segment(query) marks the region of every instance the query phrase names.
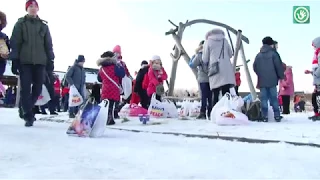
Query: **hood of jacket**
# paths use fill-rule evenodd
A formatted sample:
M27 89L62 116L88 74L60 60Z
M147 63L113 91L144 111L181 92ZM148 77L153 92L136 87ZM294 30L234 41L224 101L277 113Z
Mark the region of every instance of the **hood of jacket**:
M221 40L225 38L225 34L223 30L216 28L214 29L213 29L207 32L205 38L207 41L208 39L215 40Z
M270 47L272 46L267 45L263 45L260 50L260 52L265 53L270 51L274 51L274 48Z
M117 64L117 59L116 59L113 57L107 57L103 58L99 58L96 63L97 63L97 66L107 66Z
M319 47L320 49L320 37L315 38L312 42L312 46L313 46L318 49Z

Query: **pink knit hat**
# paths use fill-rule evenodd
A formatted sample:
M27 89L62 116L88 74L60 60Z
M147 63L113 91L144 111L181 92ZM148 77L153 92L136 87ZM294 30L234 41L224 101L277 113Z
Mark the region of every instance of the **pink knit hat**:
M120 45L116 45L113 49L113 53L116 53L121 56L122 52L121 51L121 46Z

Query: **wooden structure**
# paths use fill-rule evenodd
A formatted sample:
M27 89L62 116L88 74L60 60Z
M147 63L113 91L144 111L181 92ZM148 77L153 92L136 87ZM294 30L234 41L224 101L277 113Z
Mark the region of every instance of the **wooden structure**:
M257 96L250 74L246 61L247 61L244 53L243 44L242 40L249 45L249 39L243 35L241 30L237 30L225 24L218 22L205 19L195 19L197 20L187 21L184 23L180 22L179 25L174 24L170 19L169 21L175 28L168 31L164 35L172 35L172 36L176 43L173 49L174 52L170 54L173 61L172 65L168 96L172 96L173 95L178 64L178 60L183 57L187 64L189 65L190 57L185 50L181 42L182 42L183 33L186 27L199 23L209 24L221 27L226 29L234 55L233 63L235 67L236 65L239 52L241 52L243 63L249 86L252 95L255 100ZM234 48L233 44L231 39L230 32L238 36L237 37L236 48ZM196 78L197 76L197 69L191 69Z

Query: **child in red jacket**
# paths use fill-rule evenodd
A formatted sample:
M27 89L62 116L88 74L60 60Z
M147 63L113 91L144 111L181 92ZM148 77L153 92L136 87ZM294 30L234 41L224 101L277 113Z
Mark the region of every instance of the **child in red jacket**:
M125 75L125 71L124 67L118 64L114 53L110 51L107 51L101 55L101 58L97 61L97 65L101 67L98 73L98 81L102 83L101 99L103 100L108 99L109 101L109 107L107 125L113 125L115 124L114 117L114 112L115 104L120 101L120 86L121 77L122 79Z
M149 69L148 74L148 85L147 92L150 98L155 92L156 94L156 99L160 101L161 101L161 97L164 93L164 90L163 81L167 80L167 74L162 65L161 57L156 55L152 57L151 61L152 63Z

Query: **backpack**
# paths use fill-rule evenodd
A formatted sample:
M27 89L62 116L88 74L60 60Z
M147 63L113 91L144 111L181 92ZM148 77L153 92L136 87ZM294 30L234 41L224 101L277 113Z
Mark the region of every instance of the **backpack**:
M242 112L247 115L248 119L251 121L258 121L262 120L263 117L261 111L261 103L260 101L257 101L253 102L245 102L243 107L242 108Z

